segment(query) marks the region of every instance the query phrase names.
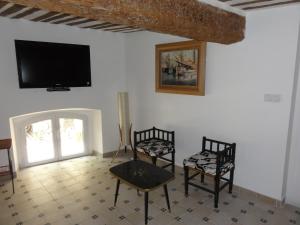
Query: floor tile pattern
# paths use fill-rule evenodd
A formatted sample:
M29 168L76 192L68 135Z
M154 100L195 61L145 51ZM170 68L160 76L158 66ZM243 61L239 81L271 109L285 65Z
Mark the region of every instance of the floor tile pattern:
M144 223L144 203L143 195L138 195L136 190L126 185L121 183L117 206L113 208L113 202L116 180L109 172L109 167L128 160L126 157L119 158L112 164L110 158L103 158L96 156L89 156L60 162L28 168L21 171L15 181L16 185L16 194L12 195L11 182L0 183L0 225L140 225ZM234 193L230 194L225 190L221 191L219 209L213 209L213 195L191 187L189 198L184 197L183 172L179 168L176 172L176 179L168 184L171 204L171 214L167 208L162 188L149 193L149 224L158 225L262 225L266 224L275 225L287 225L300 224L300 209L290 206L277 207L251 193L234 189ZM208 187L210 182L206 180Z

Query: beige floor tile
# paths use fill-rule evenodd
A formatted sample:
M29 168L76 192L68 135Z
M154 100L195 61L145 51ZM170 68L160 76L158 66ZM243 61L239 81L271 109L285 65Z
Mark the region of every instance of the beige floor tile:
M16 180L16 195L11 194L11 182L0 183L0 225L10 225L20 223L34 225L72 225L76 224L89 225L99 224L114 225L137 225L144 224L144 198L143 193L139 196L134 188L122 183L120 189L117 206L113 208L116 180L109 172L110 167L128 159L129 158L118 158L115 163L111 163L111 158L103 159L99 157L91 156L29 168L21 171ZM233 194L228 194L226 189L221 192L220 196L219 209L215 209L212 195L191 186L188 199L184 195L184 183L183 170L176 168L176 179L168 184L169 195L171 204L171 213L168 213L163 187L149 193L149 225L205 225L261 225L265 224L276 225L291 225L300 223L300 209L291 206L276 207L258 196L242 189L235 188ZM207 187L211 186L211 179L206 179Z
M44 218L33 218L33 219L26 221L18 221L23 223L20 224L25 225L44 225L46 224L46 220L45 222Z
M210 221L213 224L217 224L215 225L219 224L226 225L231 225L233 221L232 221L231 217L227 214L222 212L213 212L213 213L209 215Z
M211 225L210 220L208 217L204 217L202 218L197 215L193 213L188 213L184 215L179 218L175 218L178 219L182 224L195 225L202 225L206 224L207 225Z
M126 219L132 224L136 225L140 225L144 224L144 218L145 220L143 212L136 212L138 213L134 213L127 216ZM150 225L151 221L151 219L149 222Z
M0 225L14 224L15 225L16 223L15 218L12 217L11 214L4 214L0 213L3 215L0 215Z

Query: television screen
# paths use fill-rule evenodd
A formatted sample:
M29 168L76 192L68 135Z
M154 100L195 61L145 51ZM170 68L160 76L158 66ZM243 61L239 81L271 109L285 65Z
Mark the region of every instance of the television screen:
M84 87L91 86L90 50L89 46L83 45L66 44L56 43L40 42L19 40L15 40L15 46L17 59L19 82L20 88L39 88L72 87Z

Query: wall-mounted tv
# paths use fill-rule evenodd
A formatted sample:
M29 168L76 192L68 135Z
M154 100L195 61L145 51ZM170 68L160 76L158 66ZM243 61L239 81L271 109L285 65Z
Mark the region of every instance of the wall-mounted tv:
M49 91L54 90L69 90L69 87L87 87L91 86L90 48L86 45L80 45L56 43L42 42L19 40L15 40L15 45L17 61L19 81L19 88L48 88Z

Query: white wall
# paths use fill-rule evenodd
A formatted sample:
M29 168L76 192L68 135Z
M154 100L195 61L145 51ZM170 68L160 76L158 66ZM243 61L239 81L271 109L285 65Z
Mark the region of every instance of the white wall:
M288 146L289 148L286 167L287 171L286 170L287 178L287 184L285 188L287 192L286 198L286 202L296 206L300 208L300 165L299 161L300 157L300 78L300 22L299 25L298 48L298 54L296 59L295 76L293 103L291 118L290 125L290 141Z
M235 183L241 186L277 199L281 199L288 126L295 64L299 17L299 6L266 10L261 10L248 14L247 19L246 38L243 42L227 46L209 43L207 49L206 96L202 97L196 96L155 93L155 44L178 41L182 39L170 36L147 32L131 35L126 41L126 68L128 80L128 86L134 129L141 129L155 126L176 131L176 162L181 165L184 158L200 150L201 144L201 138L205 135L209 137L237 143L237 151ZM264 102L264 93L281 94L281 102L275 103Z
M134 129L148 128L154 125L176 131L177 162L180 166L184 158L200 150L201 137L204 135L221 140L237 142L237 167L235 179L236 184L274 198L281 199L288 130L296 55L299 14L299 5L267 10L259 10L248 14L247 19L246 39L240 43L229 46L208 43L207 54L206 93L205 97L155 93L155 61L154 48L155 44L184 40L177 37L145 32L126 35L126 41L123 34L85 30L66 26L0 18L0 134L0 138L10 137L9 118L18 115L51 109L72 108L89 108L98 109L102 111L104 152L115 150L118 144L117 92L129 90L132 119L134 123ZM14 46L14 39L87 44L91 46L92 88L73 88L71 92L48 93L43 89L19 89ZM296 125L291 153L291 161L289 173L287 200L291 202L294 197L299 197L299 164L297 160L299 156L300 143L295 141L300 132L299 121ZM267 103L262 100L265 93L281 94L281 103ZM300 104L297 104L295 114L299 114ZM0 165L4 157L0 154ZM297 102L299 102L300 95L298 90Z
M98 109L102 111L103 131L103 142L104 152L112 151L117 149L119 140L118 133L117 92L126 90L125 82L124 35L110 32L106 32L87 30L61 25L54 25L43 23L36 23L28 21L7 19L1 17L0 20L0 97L0 138L5 138L10 136L9 123L9 118L15 116L33 112L66 108L87 108ZM91 55L92 84L92 88L74 88L69 92L58 92L50 93L43 89L19 89L14 43L14 39L21 39L39 41L60 42L64 43L85 44L90 45ZM0 164L4 159L4 155L0 155Z

